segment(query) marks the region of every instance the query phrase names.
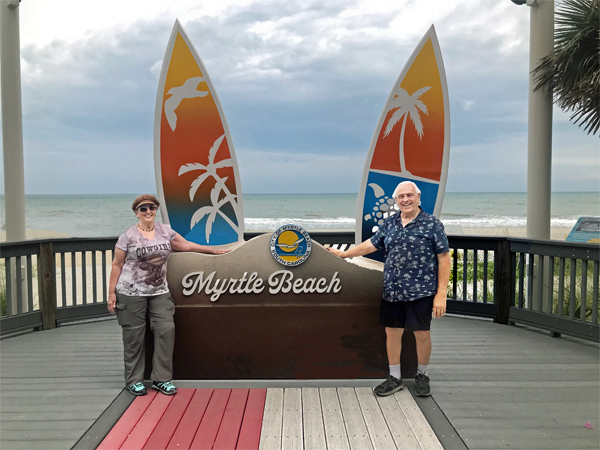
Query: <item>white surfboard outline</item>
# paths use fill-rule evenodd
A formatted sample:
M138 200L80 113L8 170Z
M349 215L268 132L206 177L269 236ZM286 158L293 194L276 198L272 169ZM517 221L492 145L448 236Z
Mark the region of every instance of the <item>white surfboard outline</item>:
M439 217L444 199L448 168L450 143L450 113L447 83L441 52L433 23L412 53L392 88L383 108L372 137L363 172L358 198L355 233L355 240L356 246L362 242L362 231L364 204L368 178L373 155L379 135L389 109L389 103L393 99L396 90L401 84L416 58L429 38L431 39L440 77L444 108L444 142L443 157L438 192L433 215ZM411 180L422 181L437 184L439 182L411 175L379 170L371 170L375 172L399 176Z
M243 203L238 165L231 135L222 107L215 89L210 77L202 61L178 19L176 19L166 50L159 79L155 111L154 130L154 152L155 176L158 198L161 204L160 208L162 220L166 224L170 224L168 213L165 200L162 179L162 171L160 158L161 154L160 142L161 132L160 128L164 103L164 90L167 76L176 39L179 32L192 54L206 81L207 86L213 98L221 120L228 145L234 173L238 208L239 208L238 227L238 242L244 241L244 226Z

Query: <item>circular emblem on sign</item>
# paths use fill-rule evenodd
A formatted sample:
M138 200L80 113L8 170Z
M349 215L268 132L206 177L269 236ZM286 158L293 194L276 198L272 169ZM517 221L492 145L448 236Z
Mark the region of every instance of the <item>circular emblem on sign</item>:
M274 232L270 241L270 248L272 256L281 264L287 266L296 266L301 264L307 260L312 250L312 242L308 232L301 227L294 225L286 225L279 228Z

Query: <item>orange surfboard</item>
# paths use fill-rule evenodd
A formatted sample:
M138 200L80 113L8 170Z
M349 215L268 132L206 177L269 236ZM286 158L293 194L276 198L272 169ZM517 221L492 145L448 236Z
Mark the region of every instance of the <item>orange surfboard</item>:
M421 191L421 207L428 213L439 216L443 204L448 167L450 140L450 120L447 84L440 49L433 24L414 51L397 80L388 98L375 130L369 149L359 192L355 239L357 244L371 237L386 218L399 211L392 196L396 186L403 181L413 181Z
M240 177L231 136L219 99L205 67L179 22L176 21L167 48L159 81L154 126L155 169L158 195L161 202L161 214L163 221L188 240L205 245L221 245L243 240L244 227Z

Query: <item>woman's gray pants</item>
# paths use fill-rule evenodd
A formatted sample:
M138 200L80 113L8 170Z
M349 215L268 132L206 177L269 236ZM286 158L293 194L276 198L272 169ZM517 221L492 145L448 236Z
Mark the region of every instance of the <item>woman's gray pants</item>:
M144 297L138 296L127 296L116 292L117 299L116 310L118 322L121 327L124 347L125 379L127 386L135 383L144 381L146 316L149 316L151 330L154 336L154 349L151 379L158 382L172 381L172 360L175 336L175 330L173 316L176 309L169 293L165 294Z

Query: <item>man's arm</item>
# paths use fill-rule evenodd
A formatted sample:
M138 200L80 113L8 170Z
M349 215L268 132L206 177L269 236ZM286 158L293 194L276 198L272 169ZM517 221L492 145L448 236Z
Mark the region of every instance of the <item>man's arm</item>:
M451 266L450 252L437 254L438 262L438 287L437 292L434 298L433 313L433 318L440 318L445 314L446 310L447 288L449 281Z
M375 252L377 249L372 243L369 238L362 243L355 247L345 251L341 251L330 247L326 249L333 253L333 254L342 258L347 258L361 256Z

